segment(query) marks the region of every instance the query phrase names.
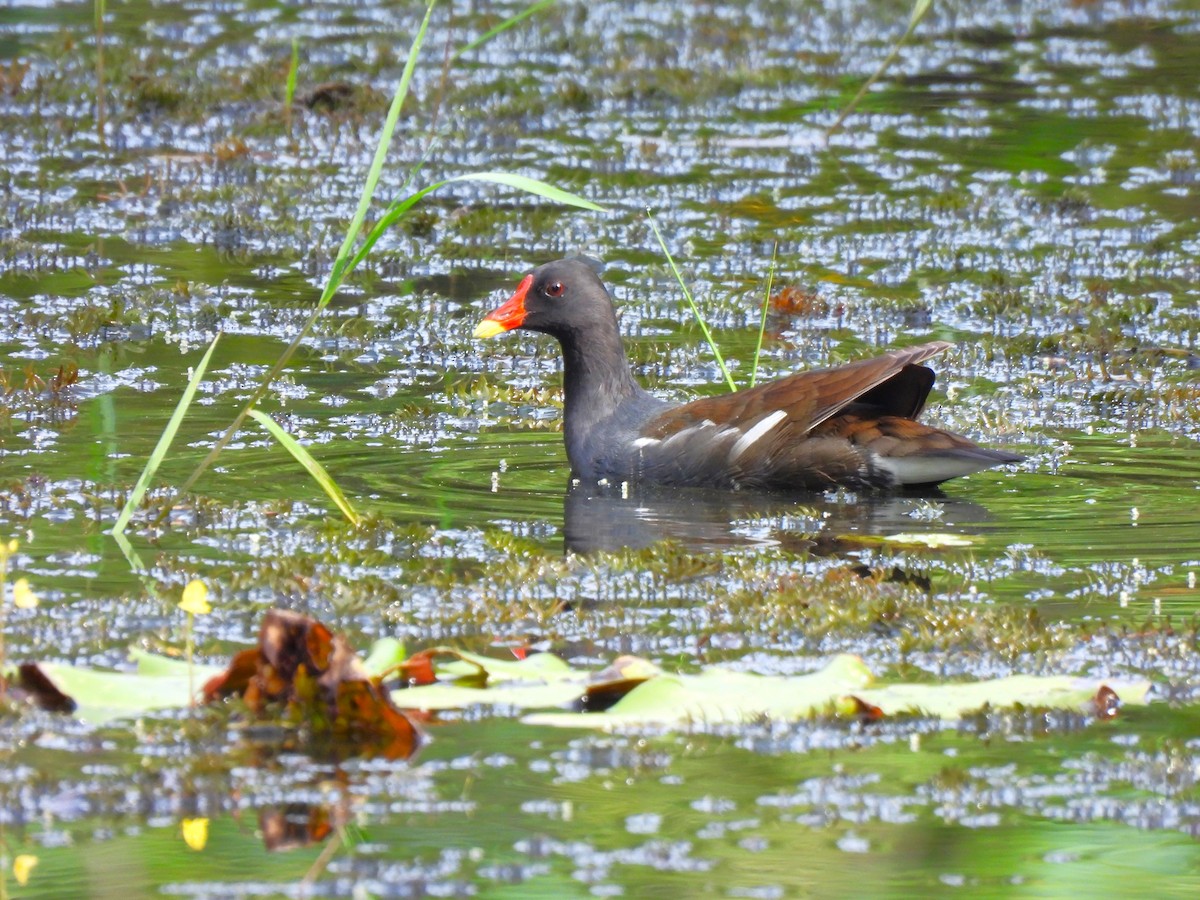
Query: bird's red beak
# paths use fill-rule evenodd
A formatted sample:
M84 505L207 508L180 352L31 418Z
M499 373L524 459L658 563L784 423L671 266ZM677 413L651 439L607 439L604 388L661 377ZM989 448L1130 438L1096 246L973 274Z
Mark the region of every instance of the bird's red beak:
M523 279L510 299L485 317L473 331L474 338L488 338L521 326L526 318L525 298L533 282L531 273Z

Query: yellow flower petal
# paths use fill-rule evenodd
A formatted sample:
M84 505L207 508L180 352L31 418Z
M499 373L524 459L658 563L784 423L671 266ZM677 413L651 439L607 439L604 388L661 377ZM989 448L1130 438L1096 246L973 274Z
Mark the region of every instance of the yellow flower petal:
M207 602L208 590L205 584L199 579L193 579L188 583L183 592L182 599L178 605L183 611L196 615L203 615L211 612L211 605Z
M15 581L13 585L13 600L15 607L23 609L32 609L37 607L40 601L38 597L29 586L28 580L24 578L20 578Z
M209 820L205 818L196 818L194 819L184 819L181 824L183 839L189 848L196 851L202 851L207 844Z
M36 855L23 854L17 856L13 863L13 871L15 879L20 886L26 886L28 882L33 869L37 866L39 859Z

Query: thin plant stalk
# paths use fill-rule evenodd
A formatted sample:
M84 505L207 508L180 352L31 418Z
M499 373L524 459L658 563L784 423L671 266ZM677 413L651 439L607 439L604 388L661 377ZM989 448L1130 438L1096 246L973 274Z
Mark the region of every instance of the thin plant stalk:
M528 8L506 19L454 52L450 52L451 37L448 36L443 59L442 73L436 98L432 108L430 132L435 130L441 110L449 78L451 67L459 58L483 45L488 41L529 17L553 4L556 0L539 0Z
M6 588L8 564L10 556L16 550L12 545L16 542L0 541L0 687L4 686L4 674L6 658L5 635L7 621L7 603Z
M317 880L324 872L336 854L345 844L343 830L340 826L329 838L322 850L301 879L301 884L306 885L315 884Z
M754 387L757 377L762 346L764 341L768 313L776 266L778 243L774 245L771 263L768 274L761 312L760 325L751 372L749 386Z
M361 518L334 480L317 460L276 422L271 417L256 409L252 409L249 414L270 433L313 477L352 525L357 526L362 522Z
M889 54L877 69L863 85L831 126L825 132L826 139L837 131L855 109L866 93L891 65L897 57L900 50L914 32L917 26L932 6L933 0L915 0L907 29L897 41Z
M143 562L124 532L112 531L111 535L129 565L130 571L136 575L142 584L147 596L157 598L161 596L159 583L151 574L149 569Z
M186 641L186 655L189 690L191 705L195 706L194 673L194 633L195 619L197 615L206 615L212 611L212 607L208 600L208 588L201 579L192 579L184 588L181 600L176 606L186 613L185 637Z
M728 386L731 391L736 391L736 386L711 333L696 303L671 255L664 239L658 227L651 211L647 209L647 216L649 223L687 301L694 317L701 329L704 337L710 348Z
M412 44L401 78L389 109L358 205L318 304L321 309L329 303L347 273L347 264L352 250L361 230L375 192L409 87L429 24L437 0L429 0L425 15Z
M154 597L159 596L158 584L148 573L148 569L144 564L125 533L113 531L111 534L130 567L131 571L138 575L144 586L148 595Z
M194 372L146 465L111 531L114 534L122 533L145 494L153 478L165 456L194 397L221 336L219 331L194 371Z
M195 707L194 667L193 663L194 647L194 613L186 612L185 639L185 652L188 680L188 694L191 706Z

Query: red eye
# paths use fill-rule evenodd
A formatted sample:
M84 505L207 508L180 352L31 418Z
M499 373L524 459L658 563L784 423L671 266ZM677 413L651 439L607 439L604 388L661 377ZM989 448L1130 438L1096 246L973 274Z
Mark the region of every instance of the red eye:
M565 287L563 283L559 281L556 281L551 283L544 289L547 296L555 298L561 297L565 291Z

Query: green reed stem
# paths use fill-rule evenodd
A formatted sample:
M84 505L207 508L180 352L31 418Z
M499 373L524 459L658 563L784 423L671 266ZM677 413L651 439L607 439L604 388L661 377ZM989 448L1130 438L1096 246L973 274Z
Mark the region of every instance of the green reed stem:
M825 132L826 138L835 133L854 110L870 88L877 81L896 59L900 50L915 30L918 24L924 17L932 6L933 0L916 0L910 16L910 20L907 29L897 41L889 54L843 110L836 120Z
M735 392L736 386L719 350L705 321L668 249L665 241L658 227L651 211L647 209L646 213L651 227L685 297L693 315L700 327L704 337L709 346L730 390Z

